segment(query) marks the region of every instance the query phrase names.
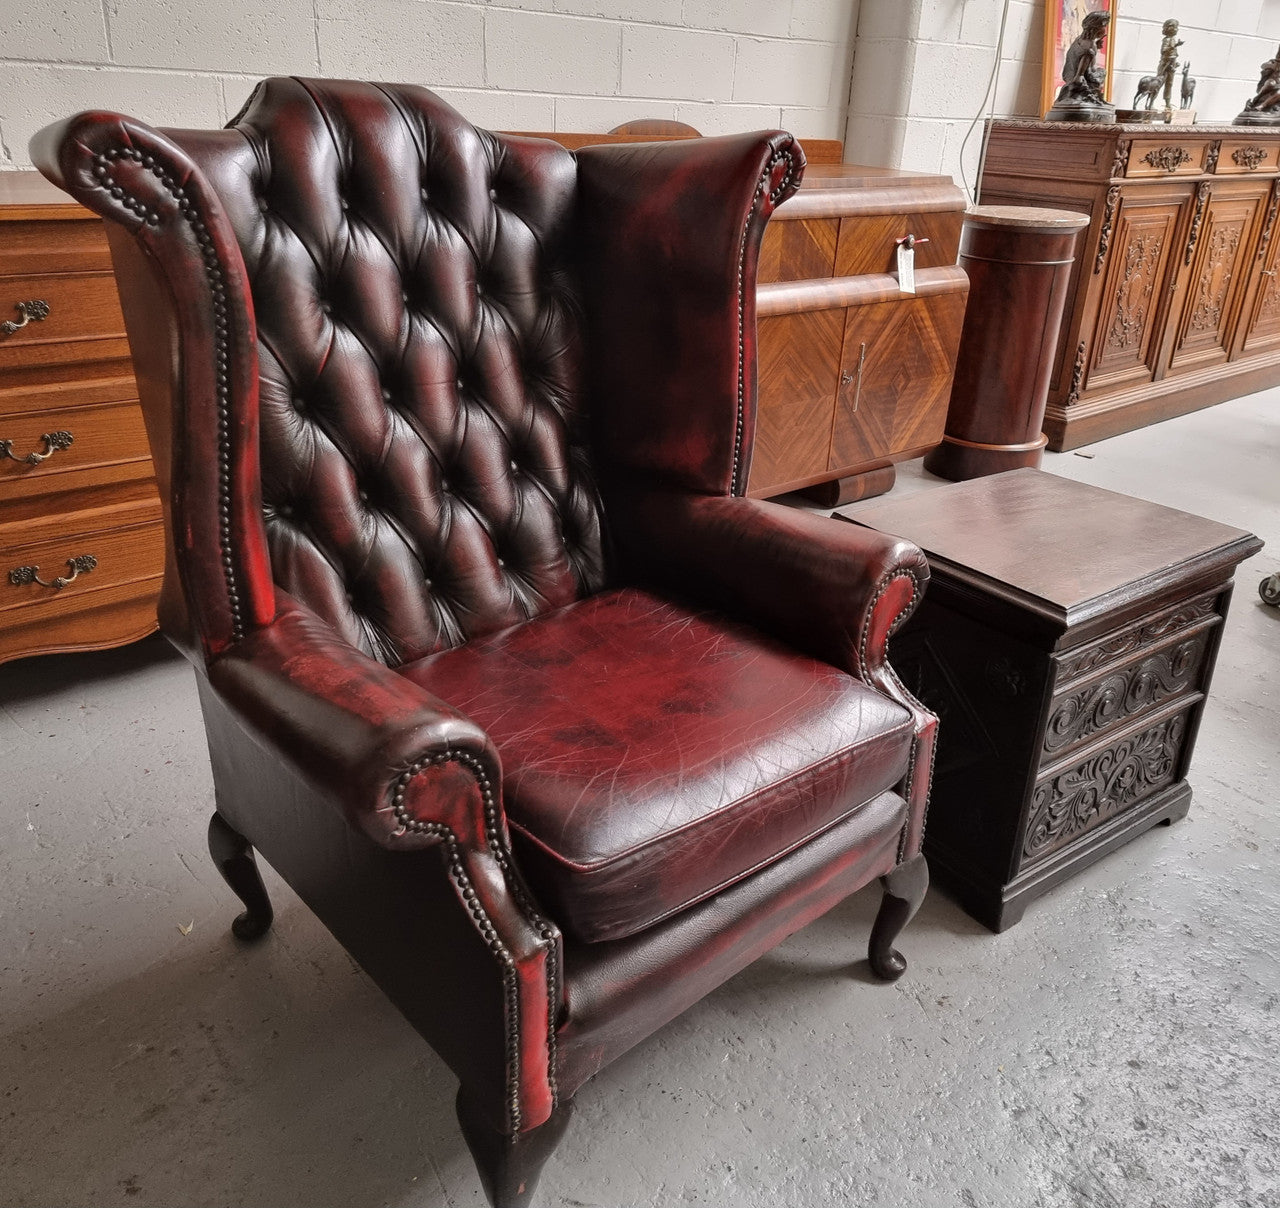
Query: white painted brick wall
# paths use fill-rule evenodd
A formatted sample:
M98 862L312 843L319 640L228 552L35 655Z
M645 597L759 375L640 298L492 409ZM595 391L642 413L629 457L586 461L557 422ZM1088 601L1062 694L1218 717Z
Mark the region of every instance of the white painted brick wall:
M262 75L290 73L417 82L433 88L475 123L497 129L605 130L628 120L651 117L685 120L709 134L782 126L803 137L842 137L860 0L226 0L4 0L5 15L0 31L0 169L28 168L27 140L43 125L86 108L116 109L155 124L206 127L229 121Z
M982 109L995 54L1003 0L862 0L857 29L845 157L917 170L940 172L974 183L980 150L981 126L962 152L961 147L974 116ZM1253 92L1260 64L1275 53L1280 37L1280 0L1120 0L1113 40L1115 63L1113 98L1121 107L1131 105L1138 78L1153 73L1159 57L1160 26L1169 16L1180 20L1181 58L1190 62L1197 85L1195 104L1200 120L1230 122ZM1039 116L1044 0L1011 0L994 99L998 116Z

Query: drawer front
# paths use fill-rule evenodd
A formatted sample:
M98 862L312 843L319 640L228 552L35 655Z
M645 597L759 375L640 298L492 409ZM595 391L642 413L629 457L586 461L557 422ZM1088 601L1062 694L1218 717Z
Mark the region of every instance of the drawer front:
M1142 178L1198 175L1206 171L1210 143L1206 141L1182 140L1173 135L1158 139L1136 139L1132 142L1126 170L1126 177Z
M86 213L85 218L46 220L27 219L0 222L0 276L35 275L76 272L111 272L112 265L105 231L101 220ZM0 320L12 316L0 314Z
M0 415L0 505L19 497L38 496L54 489L50 482L68 473L148 459L148 445L139 404L134 400L68 409Z
M1056 695L1072 690L1086 679L1101 675L1128 662L1141 651L1187 635L1207 622L1213 624L1220 623L1218 603L1219 591L1215 589L1177 602L1135 622L1117 628L1086 644L1054 654Z
M835 274L842 277L896 272L897 241L910 233L916 236L915 265L917 270L955 265L957 261L963 214L955 210L895 214L847 216L840 220L839 240L836 251Z
M1140 648L1130 659L1076 683L1064 691L1057 692L1051 702L1041 752L1043 763L1057 760L1106 731L1131 725L1133 721L1162 707L1175 698L1195 695L1203 684L1218 617L1209 617L1153 646Z
M1037 862L1133 808L1179 779L1183 752L1192 729L1189 707L1124 734L1102 749L1041 780L1035 786L1020 859L1022 869Z
M763 283L829 278L833 275L840 219L832 217L788 221L775 214L766 228L761 248L758 270L758 282Z
M1215 171L1217 175L1245 175L1261 172L1276 172L1280 152L1280 143L1275 142L1263 143L1245 139L1241 140L1226 140L1222 142Z
M108 273L56 276L20 276L0 279L0 321L20 322L23 315L17 304L35 301L47 307L47 317L32 320L8 334L0 334L0 372L28 364L84 360L87 352L78 345L84 342L108 338L123 339L124 324L114 278Z
M43 617L57 617L78 609L79 603L97 592L163 576L163 526L157 514L158 506L149 504L129 509L111 509L117 527L76 532L76 525L93 522L82 513L67 516L67 533L24 545L0 546L0 632L15 624L29 624ZM62 579L63 586L46 586Z

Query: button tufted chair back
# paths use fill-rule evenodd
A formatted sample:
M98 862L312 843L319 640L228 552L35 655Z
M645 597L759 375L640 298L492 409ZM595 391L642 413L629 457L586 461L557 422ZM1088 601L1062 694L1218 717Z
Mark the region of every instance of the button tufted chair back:
M572 154L546 141L505 138L475 128L430 92L409 86L274 79L260 85L231 127L241 138L188 142L189 152L219 193L243 254L257 320L263 517L274 580L364 651L392 667L561 606L601 587L601 522L583 441L580 317L565 237L575 204L576 164Z

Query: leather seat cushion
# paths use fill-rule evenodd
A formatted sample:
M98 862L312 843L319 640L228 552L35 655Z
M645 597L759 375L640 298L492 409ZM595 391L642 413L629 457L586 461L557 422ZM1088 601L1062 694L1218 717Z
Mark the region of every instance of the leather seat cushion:
M602 593L517 626L407 664L402 673L472 717L494 740L504 765L504 801L518 862L560 928L583 941L603 941L632 935L744 878L843 819L904 777L909 759L913 725L908 711L830 665L807 658L717 614L697 613L637 590Z

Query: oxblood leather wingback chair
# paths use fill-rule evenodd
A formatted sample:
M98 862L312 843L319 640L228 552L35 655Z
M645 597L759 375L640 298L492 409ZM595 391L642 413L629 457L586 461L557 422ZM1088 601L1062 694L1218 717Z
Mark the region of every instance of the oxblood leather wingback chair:
M195 663L217 791L210 849L246 909L233 928L242 940L262 935L272 918L251 848L275 866L458 1075L458 1116L493 1204L525 1204L577 1090L590 1076L788 935L878 876L887 888L869 945L872 968L891 979L905 967L891 944L925 892L920 846L935 725L886 664L886 639L918 601L928 570L917 548L852 525L744 497L755 419L755 289L758 246L770 212L797 187L804 157L785 133L567 151L549 142L477 131L431 93L412 87L277 78L261 84L227 131L162 133L118 114L86 113L41 133L32 148L42 170L107 222L169 529L162 627Z

